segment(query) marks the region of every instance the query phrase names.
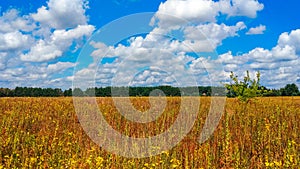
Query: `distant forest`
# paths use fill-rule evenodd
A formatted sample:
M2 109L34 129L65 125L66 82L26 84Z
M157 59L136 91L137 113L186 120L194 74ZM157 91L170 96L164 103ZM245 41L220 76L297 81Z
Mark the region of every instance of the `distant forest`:
M82 90L79 88L63 90L59 88L44 88L22 87L17 87L14 89L4 88L0 88L0 97L58 97L81 96L112 97L112 91L114 91L113 96L150 96L151 92L157 89L164 92L164 95L169 96L210 96L215 95L219 96L236 97L235 93L222 87L217 87L201 86L197 87L199 92L193 92L195 88L191 87L185 87L181 88L169 86L159 86L155 87L103 87L89 88L85 90ZM300 96L299 88L294 84L287 84L284 88L278 89L268 89L262 85L260 88L260 96ZM123 93L124 89L127 90L127 93ZM184 91L188 91L185 94Z

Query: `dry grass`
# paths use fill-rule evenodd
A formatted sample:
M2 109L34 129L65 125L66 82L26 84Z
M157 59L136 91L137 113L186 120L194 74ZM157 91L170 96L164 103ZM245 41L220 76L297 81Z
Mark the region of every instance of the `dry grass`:
M217 129L208 141L202 144L197 142L210 107L210 97L203 97L201 103L198 118L191 132L176 147L159 155L140 159L130 159L109 153L92 142L83 130L78 122L71 98L0 98L0 168L300 168L300 97L260 98L252 101L247 105L241 104L235 99L227 99L225 112ZM109 124L117 130L131 137L147 137L159 134L172 125L178 113L180 103L179 98L168 98L165 112L154 122L143 124L129 122L121 116L114 106L111 98L96 98L99 106ZM145 112L150 106L147 98L131 98L134 107Z

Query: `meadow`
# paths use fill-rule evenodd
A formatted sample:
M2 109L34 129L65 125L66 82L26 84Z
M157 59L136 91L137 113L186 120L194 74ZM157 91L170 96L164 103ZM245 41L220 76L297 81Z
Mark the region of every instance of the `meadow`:
M80 124L76 115L71 97L43 98L21 98L0 98L0 169L5 168L120 168L141 168L227 168L300 168L300 97L270 97L251 99L248 104L239 102L236 98L227 98L224 113L217 128L211 137L205 142L201 144L197 142L209 110L211 97L201 97L200 107L196 121L192 129L180 143L172 149L155 156L144 158L126 158L111 153L98 146L87 136ZM176 119L180 106L180 97L168 97L166 109L157 121L143 124L128 122L118 111L113 104L112 98L97 98L98 105L108 123L114 128L124 134L133 137L149 137L160 133L170 127ZM149 109L150 105L147 97L132 97L131 101L135 108L142 111Z

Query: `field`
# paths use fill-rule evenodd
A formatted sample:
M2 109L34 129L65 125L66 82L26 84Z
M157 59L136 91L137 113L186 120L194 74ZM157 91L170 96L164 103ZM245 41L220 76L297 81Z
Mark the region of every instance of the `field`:
M300 97L257 98L252 100L247 104L243 104L235 99L227 99L225 111L215 132L207 141L201 144L197 142L209 110L210 102L210 97L201 97L200 108L196 121L192 129L180 143L172 149L155 156L144 158L126 158L111 153L98 146L86 135L79 122L74 109L72 98L62 98L0 98L0 168L117 168L226 168L300 168ZM125 135L133 137L148 137L159 134L171 126L176 119L180 105L180 98L170 97L167 100L167 106L161 117L157 121L144 124L129 122L122 116L114 106L111 98L97 98L97 103L105 118L112 127ZM137 98L131 98L132 103L137 110L145 111L151 107L146 97Z

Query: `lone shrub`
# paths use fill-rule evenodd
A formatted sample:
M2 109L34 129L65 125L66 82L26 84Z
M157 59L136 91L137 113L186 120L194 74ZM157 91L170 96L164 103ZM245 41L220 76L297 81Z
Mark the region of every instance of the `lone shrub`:
M239 81L237 76L232 72L231 71L230 77L232 81L230 84L225 84L226 89L228 90L228 96L231 97L238 97L239 100L243 102L248 102L249 99L255 97L259 96L261 95L260 84L259 85L260 79L260 74L259 70L256 74L256 79L251 80L250 78L249 71L247 71L245 76L244 77L243 81Z

